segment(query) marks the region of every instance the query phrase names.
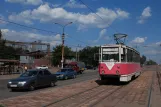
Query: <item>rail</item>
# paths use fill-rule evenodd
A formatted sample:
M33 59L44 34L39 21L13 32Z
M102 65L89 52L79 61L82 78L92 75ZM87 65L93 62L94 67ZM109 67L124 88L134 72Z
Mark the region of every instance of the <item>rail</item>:
M148 102L147 107L151 107L152 105L152 100L151 102L152 95L152 91L154 78L154 73L153 71L152 81L151 82L149 91L148 96ZM157 66L156 68L156 73L157 71Z
M114 93L118 91L124 87L125 86L119 86L117 87L115 88L117 89L114 89L109 93L106 95L107 94L103 94L109 90L107 89L111 87L105 87L105 89L100 91L101 90L97 91L99 90L96 91L98 92L93 95L91 96L93 97L87 98L84 102L83 100L84 103L81 103L81 105L78 104L77 107L81 107L82 105L83 104L87 103L85 102L91 99L92 98L97 98L98 100L95 102L89 105L92 106L99 103L104 99L110 96ZM58 102L64 101L73 97L75 97L85 93L89 91L92 91L96 89L97 88L101 87L102 86L98 86L94 87L90 89L84 90L86 91L80 92L78 93L65 98L58 100L44 106L42 107L47 107L52 105L55 104L60 103ZM98 99L98 97L101 93L103 96L102 96Z
M161 72L159 71L157 71L157 75L158 81L160 91L161 93Z
M81 94L94 89L99 87L101 86L97 86L86 90L73 95L69 96L66 97L61 99L48 104L43 106L43 107L47 107L51 105L55 104L62 101L73 97Z

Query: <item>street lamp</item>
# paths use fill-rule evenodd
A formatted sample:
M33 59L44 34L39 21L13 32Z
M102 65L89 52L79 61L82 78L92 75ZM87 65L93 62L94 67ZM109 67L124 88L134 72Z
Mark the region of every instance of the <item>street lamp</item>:
M62 60L61 61L62 67L63 69L64 56L64 42L65 36L64 31L66 26L73 23L74 22L70 22L64 25L58 24L60 23L54 23L58 25L59 25L63 28L62 39Z

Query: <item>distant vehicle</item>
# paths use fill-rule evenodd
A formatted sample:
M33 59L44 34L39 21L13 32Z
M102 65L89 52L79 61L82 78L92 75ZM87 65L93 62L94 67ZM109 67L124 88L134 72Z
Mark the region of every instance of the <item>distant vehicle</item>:
M76 71L78 73L82 74L82 73L85 69L85 63L83 62L79 62L75 61L77 62L70 62L67 67L69 67Z
M48 69L48 67L44 65L36 67L36 69Z
M49 71L45 69L46 70L41 70L35 69L37 70L29 70L24 73L20 75L21 76L15 79L12 79L8 81L7 87L12 90L19 89L28 89L32 91L33 90L37 87L50 85L51 86L53 87L57 81L57 79L55 75L50 73Z
M88 70L91 69L91 70L95 70L96 68L97 67L89 66L84 67Z
M69 78L74 78L72 79L76 78L77 73L75 73L77 72L70 68L64 68L60 70L61 71L56 72L56 75L57 79L65 79L65 80Z
M141 74L140 59L140 53L136 50L135 49L125 45L119 44L115 44L117 45L102 45L100 48L99 53L100 51L99 62L99 74L101 78L101 80L103 80L111 78L117 78L121 81L123 82L127 82L131 80L133 78L131 77L136 77L140 75Z

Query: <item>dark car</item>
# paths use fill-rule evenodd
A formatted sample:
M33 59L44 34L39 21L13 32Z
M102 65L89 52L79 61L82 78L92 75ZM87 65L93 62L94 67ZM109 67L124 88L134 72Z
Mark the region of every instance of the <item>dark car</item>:
M70 68L66 68L62 69L60 71L56 72L57 79L65 79L72 78L76 78L77 72Z
M95 70L96 68L97 67L90 66L86 66L87 71L88 70L91 69Z
M20 75L21 76L15 79L12 79L8 81L7 87L12 90L19 89L26 89L33 90L37 87L50 85L51 86L55 86L55 84L57 80L56 76L55 75L50 73L49 71L45 69L46 70L41 70L35 69L37 70L29 70L24 73Z

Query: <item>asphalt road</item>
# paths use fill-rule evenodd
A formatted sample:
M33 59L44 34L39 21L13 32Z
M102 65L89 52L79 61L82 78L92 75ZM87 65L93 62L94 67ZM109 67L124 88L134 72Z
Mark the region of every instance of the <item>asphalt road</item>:
M58 81L56 84L58 86L52 87L48 87L36 89L35 91L21 91L11 92L8 88L7 90L7 85L6 87L8 80L0 80L0 100L4 99L18 96L23 95L29 93L35 92L43 90L50 88L54 88L63 86L72 84L84 81L89 80L96 78L98 78L98 73L95 69L95 71L86 71L82 74L81 75L77 75L77 78L73 79L63 80Z

